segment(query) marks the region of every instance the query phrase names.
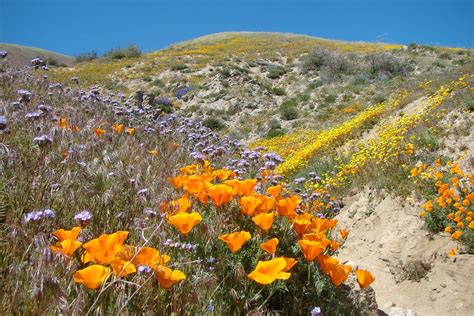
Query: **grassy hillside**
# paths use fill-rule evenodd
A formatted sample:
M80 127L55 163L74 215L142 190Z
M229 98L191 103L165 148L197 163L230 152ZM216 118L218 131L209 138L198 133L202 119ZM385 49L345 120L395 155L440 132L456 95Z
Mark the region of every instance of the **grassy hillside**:
M377 315L379 308L388 313L395 303L429 316L432 312L468 314L473 309L471 272L474 267L474 127L474 62L471 50L432 47L340 42L288 34L252 33L223 33L200 38L135 58L99 59L49 71L0 67L0 278L0 311L4 314L126 314L207 315L258 314L306 315L320 308L325 315Z
M6 60L11 64L20 67L26 65L30 65L30 61L34 58L40 58L44 60L47 64L54 66L64 65L68 66L72 65L73 61L72 57L61 54L43 49L19 45L3 43L0 43L0 50L5 50L9 55Z

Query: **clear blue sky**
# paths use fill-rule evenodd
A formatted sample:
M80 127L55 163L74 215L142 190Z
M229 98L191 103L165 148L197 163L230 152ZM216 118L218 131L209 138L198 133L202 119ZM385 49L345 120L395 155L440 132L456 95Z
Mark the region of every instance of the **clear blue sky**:
M311 1L295 0L199 0L12 0L0 0L0 41L44 48L72 55L91 50L102 52L107 49L134 43L146 51L156 50L177 42L213 33L227 31L266 31L298 33L327 38L356 41L381 41L393 43L415 43L473 48L474 0L315 0Z

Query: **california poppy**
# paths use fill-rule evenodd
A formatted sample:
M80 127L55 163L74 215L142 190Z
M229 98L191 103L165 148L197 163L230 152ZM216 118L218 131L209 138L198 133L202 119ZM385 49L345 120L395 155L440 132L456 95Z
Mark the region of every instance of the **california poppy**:
M291 273L285 272L287 267L287 261L283 258L279 257L266 261L258 261L256 268L248 275L248 277L258 283L265 285L269 284L273 282L277 279L287 280L291 277Z
M173 211L175 211L178 213L183 213L188 211L191 207L191 201L185 196L183 196L169 203L173 209Z
M227 234L219 236L219 239L225 242L229 248L233 253L235 253L251 238L251 234L249 232L245 231L239 231L241 232L230 233L232 234Z
M127 128L126 131L127 134L130 135L134 135L135 131L135 128Z
M220 169L212 172L212 176L213 178L217 178L221 180L227 180L227 179L235 177L235 173L233 171L225 169Z
M340 232L339 232L342 238L345 239L346 239L349 234L349 231L345 230L340 230Z
M83 245L83 247L86 251L82 259L84 263L91 262L91 261L100 264L110 264L115 258L117 254L123 250L124 246L123 244L128 235L128 231L117 231L116 233L110 234L104 234L97 238L91 240Z
M273 222L274 214L275 213L271 212L269 213L262 213L252 217L252 221L259 227L264 230L267 230L271 228Z
M132 262L124 260L118 257L117 257L112 261L111 265L113 270L114 275L118 277L124 277L128 275L136 272L136 267Z
M278 238L273 238L261 244L260 243L260 248L272 255L276 252L276 248L279 242Z
M102 129L96 129L94 130L96 135L97 136L101 136L105 134L106 132L106 130Z
M310 219L306 218L304 218L298 219L296 218L292 220L293 226L292 226L294 231L299 235L303 235L306 232L308 228L311 223Z
M124 125L120 124L114 124L113 126L112 124L112 128L114 132L114 133L118 134L122 133L123 129L124 129Z
M196 225L200 223L202 219L201 215L197 212L193 212L191 213L179 213L175 215L171 216L168 217L168 223L176 228L181 233L185 235L189 233Z
M249 215L253 214L258 207L262 204L262 200L258 197L253 195L247 195L249 196L244 196L240 198L238 202L241 207L241 212L245 215Z
M334 286L338 286L347 279L348 276L352 270L351 266L343 265L336 265L332 267L333 268L329 271L329 275Z
M302 240L298 240L298 244L299 244L302 250L307 261L312 261L326 249L327 245L320 241L316 241L308 240L300 239Z
M158 266L155 271L156 271L156 275L157 279L158 280L161 287L166 289L171 287L172 286L176 283L185 279L186 279L186 276L182 271L178 270L173 270L167 267L162 266Z
M369 286L371 283L375 281L375 277L369 272L365 270L364 270L359 269L355 271L355 274L357 278L359 284L361 288L365 288Z
M156 157L158 154L158 153L157 149L154 149L149 152L149 153L154 156Z
M81 228L77 226L69 230L60 229L53 232L52 235L53 235L59 239L59 241L68 240L66 239L76 240L81 230Z
M142 247L136 255L132 262L137 266L140 265L138 264L145 265L151 267L164 266L170 259L171 258L167 255L162 255L157 249L150 247Z
M210 186L207 191L208 195L216 206L220 206L231 201L232 200L234 196L232 188L224 184L218 184L216 185Z
M272 186L267 189L267 192L275 198L279 196L282 190L282 185L275 185L277 186Z
M298 261L296 259L287 257L280 257L282 258L286 261L287 265L285 269L284 270L285 272L290 270L294 265L298 263Z
M58 252L62 252L65 256L70 257L82 244L82 243L76 240L70 239L66 239L56 243L55 245L50 246L50 247L54 254Z
M277 201L277 209L280 215L292 217L295 213L296 206L300 203L300 199L297 195L293 195L293 196Z
M62 116L59 120L58 124L61 129L66 129L67 127L67 119L63 117Z
M78 271L74 273L74 282L82 284L91 289L95 289L105 282L110 275L111 270L107 267L100 265L92 265L88 267Z

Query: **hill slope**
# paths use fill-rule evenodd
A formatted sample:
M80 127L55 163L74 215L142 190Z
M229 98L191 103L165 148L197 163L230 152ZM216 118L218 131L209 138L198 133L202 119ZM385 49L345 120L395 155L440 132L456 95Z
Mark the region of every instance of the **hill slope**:
M59 53L38 48L13 44L0 43L0 50L5 50L9 55L6 60L6 62L19 67L26 65L29 65L32 58L37 58L37 57L42 59L50 65L64 65L71 66L73 62L73 58Z

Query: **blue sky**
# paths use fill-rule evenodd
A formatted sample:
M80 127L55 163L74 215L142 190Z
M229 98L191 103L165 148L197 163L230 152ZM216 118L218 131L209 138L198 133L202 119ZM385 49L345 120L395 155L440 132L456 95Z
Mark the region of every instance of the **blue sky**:
M156 50L177 42L213 33L227 31L266 31L299 33L325 38L356 41L380 41L394 43L411 43L474 48L474 0L305 0L219 0L74 0L0 0L0 41L44 48L72 55L91 50L103 51L113 47L125 46L132 42L146 51Z

